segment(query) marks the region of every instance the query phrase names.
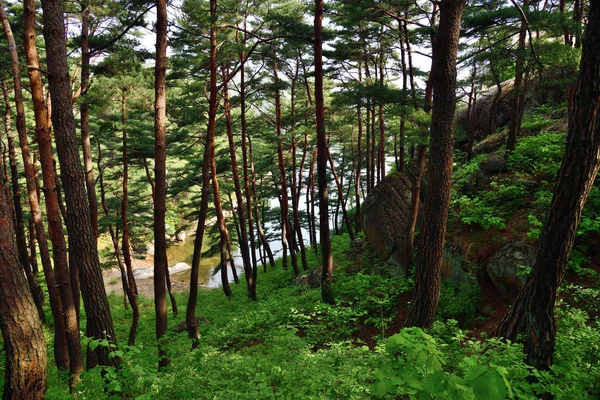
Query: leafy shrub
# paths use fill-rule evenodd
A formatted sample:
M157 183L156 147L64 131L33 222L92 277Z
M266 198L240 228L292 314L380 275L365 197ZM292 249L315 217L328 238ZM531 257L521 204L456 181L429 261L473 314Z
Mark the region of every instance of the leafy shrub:
M475 319L478 308L483 299L482 299L479 286L461 282L458 287L448 284L443 284L441 288L440 297L436 314L436 318L445 321L451 319L458 320L462 326L466 326Z
M515 149L507 161L510 170L514 172L524 172L530 174L542 173L553 178L557 175L562 159L564 152L566 135L563 133L554 133L542 131L539 135L523 137L517 142Z

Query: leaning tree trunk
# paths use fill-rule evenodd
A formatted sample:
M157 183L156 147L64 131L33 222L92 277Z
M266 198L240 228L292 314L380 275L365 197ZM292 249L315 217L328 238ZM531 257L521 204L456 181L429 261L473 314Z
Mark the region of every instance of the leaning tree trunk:
M429 186L437 189L429 191L424 203L421 229L417 254L415 287L407 317L406 326L431 327L439 299L440 287L440 272L452 182L453 134L455 105L456 65L461 18L465 4L464 0L441 0L440 5L440 23L433 46L432 78L434 91L430 140L430 166L427 170Z
M320 219L319 223L320 235L320 242L322 261L322 274L321 278L322 296L322 300L330 304L335 304L334 296L331 285L332 281L333 263L331 249L331 241L329 229L328 191L327 178L328 146L325 128L324 101L323 92L323 73L322 24L324 4L324 0L315 0L314 36L315 78L315 99L316 119L317 141L317 166L319 197L319 209Z
M69 234L69 244L70 254L78 264L81 281L81 290L87 317L86 336L98 340L106 339L116 346L116 337L102 276L96 243L89 216L89 206L86 193L84 172L81 165L76 136L67 59L63 3L59 0L44 0L42 4L43 10L44 34L48 68L48 80L52 105L52 120L67 205L67 230ZM93 368L98 364L112 366L117 366L120 362L118 357L110 358L111 347L99 345L94 351L87 349L87 368Z
M69 365L69 358L66 340L62 304L52 268L46 235L41 213L34 175L35 175L28 142L25 114L20 75L20 64L18 58L17 49L10 25L4 11L4 5L0 0L0 16L9 47L12 64L12 69L17 117L16 123L24 166L29 201L39 247L42 264L47 284L51 309L55 323L55 339L54 354L58 369L66 369Z
M42 290L35 277L29 257L25 232L23 210L21 202L21 194L14 141L14 139L10 124L11 118L11 111L6 84L3 79L2 85L4 101L6 106L5 117L5 130L7 137L10 167L13 205L15 214L17 246L19 258L24 270L39 315L42 322L46 322L45 315L43 308L44 302L44 296Z
M600 59L597 54L597 50L600 46L600 0L591 0L587 29L583 44L582 55L574 100L573 111L570 115L566 151L558 177L548 216L541 235L536 261L526 283L512 306L507 312L499 324L496 334L515 341L519 334L524 334L524 347L527 363L539 369L547 369L552 365L556 336L556 323L554 313L557 291L563 278L575 239L580 218L586 200L596 178L600 164L600 84Z
M45 398L47 370L46 365L46 347L41 322L37 314L36 308L18 259L14 243L14 231L12 221L12 210L9 202L10 194L3 177L0 181L0 323L6 356L3 399L22 399L33 400Z
M24 44L28 67L28 72L34 107L36 130L36 138L38 143L44 189L45 200L54 264L54 270L62 304L64 322L66 331L66 338L70 361L71 383L73 388L83 368L83 357L80 338L78 314L77 310L79 302L75 301L72 289L67 256L67 247L63 232L63 225L57 196L52 149L51 129L48 118L36 46L35 21L36 8L33 0L24 0ZM79 300L79 292L76 299Z

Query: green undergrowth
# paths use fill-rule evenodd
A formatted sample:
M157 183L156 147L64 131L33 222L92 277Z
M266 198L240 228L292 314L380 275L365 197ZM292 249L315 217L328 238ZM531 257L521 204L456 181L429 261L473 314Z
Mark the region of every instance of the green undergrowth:
M590 322L584 311L561 306L555 366L550 372L540 373L527 366L520 346L495 339L475 340L458 328L457 322L446 318L454 313L472 312L458 302L449 307L453 296L463 295L460 288L443 296L441 310L434 328L426 332L419 329L402 329L399 316L406 307L412 285L411 279L390 277L364 241L351 242L346 236L333 238L335 272L334 287L337 305L327 305L320 301L320 290L294 285L291 270L283 271L279 262L275 268L259 274L257 303L247 300L245 284L233 285L234 296L227 300L221 290L204 290L199 293L197 312L200 322L200 345L194 351L182 325L183 317L169 314L168 342L166 349L171 362L165 370L157 373L157 347L154 335L154 309L152 300L140 296L141 316L136 346L125 346L132 311L124 309L122 296L110 295L109 299L120 345L111 350L122 360L120 368L95 369L83 373L73 397L79 399L355 399L433 398L438 399L534 399L539 393L552 392L559 399L597 399L600 386L600 327L597 322ZM65 375L57 372L50 361L48 399L69 399ZM180 292L176 297L181 311L188 297ZM310 254L311 269L319 265L319 256ZM584 300L595 294L577 292ZM101 342L92 342L92 346L107 345Z

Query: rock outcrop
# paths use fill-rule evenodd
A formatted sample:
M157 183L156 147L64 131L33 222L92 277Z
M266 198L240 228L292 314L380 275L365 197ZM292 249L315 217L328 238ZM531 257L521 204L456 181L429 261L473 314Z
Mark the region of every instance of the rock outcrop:
M388 263L391 273L395 275L407 275L407 269L404 264L407 223L410 212L412 181L407 174L394 173L385 177L370 193L365 200L361 209L361 225L367 239L381 260Z
M529 244L522 242L512 242L503 246L486 264L486 271L492 282L500 294L505 300L512 301L523 286L528 275L522 271L522 267L532 267L535 262L537 248Z

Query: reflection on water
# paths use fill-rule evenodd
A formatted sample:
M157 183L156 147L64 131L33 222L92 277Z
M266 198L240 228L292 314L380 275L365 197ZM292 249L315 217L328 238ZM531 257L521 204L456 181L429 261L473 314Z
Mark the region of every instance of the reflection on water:
M178 263L183 262L191 266L192 262L194 247L194 236L190 235L182 243L172 245L167 250L167 257L169 266L173 266ZM220 272L213 276L213 272L220 262L220 255L210 257L202 257L199 270L199 285L212 288L220 286L221 282ZM189 282L191 269L180 273L171 275L171 281ZM238 264L239 253L236 248L233 255L236 262L236 268L239 274L242 270L242 266ZM206 252L209 248L208 242L210 238L205 236L202 251ZM229 268L228 273L229 282L234 280Z

